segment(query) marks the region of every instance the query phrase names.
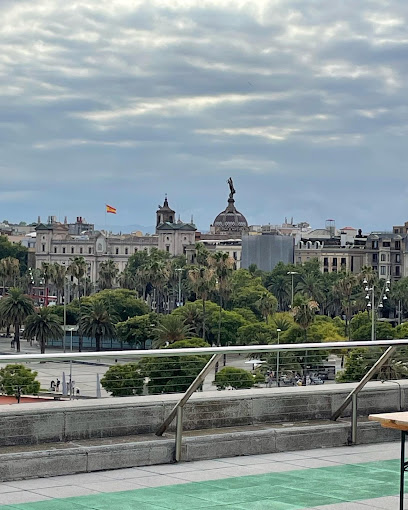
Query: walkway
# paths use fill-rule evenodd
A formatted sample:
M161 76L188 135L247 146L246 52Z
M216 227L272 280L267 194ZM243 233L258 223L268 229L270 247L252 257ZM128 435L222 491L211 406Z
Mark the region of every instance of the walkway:
M0 483L0 510L186 510L202 509L243 510L356 510L383 509L390 510L398 508L398 466L399 444L395 443L377 444L231 458L137 468L132 468L67 476Z

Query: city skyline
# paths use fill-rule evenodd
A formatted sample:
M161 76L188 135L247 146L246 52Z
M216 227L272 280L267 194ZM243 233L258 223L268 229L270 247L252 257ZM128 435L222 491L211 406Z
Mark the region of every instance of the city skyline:
M328 218L334 218L339 227L350 225L365 231L386 230L407 220L406 196L408 188L404 162L408 159L406 110L407 70L406 64L408 5L394 0L385 3L362 0L356 9L355 2L329 3L323 0L310 3L293 0L234 2L228 0L136 1L87 0L78 4L40 0L36 2L4 0L1 4L0 108L0 176L0 217L12 221L50 215L75 217L81 215L103 226L105 202L117 207L120 225L152 226L156 206L167 192L173 208L187 221L193 213L199 229L206 230L226 202L225 180L231 175L237 187L237 206L251 224L280 223L286 215L319 227Z

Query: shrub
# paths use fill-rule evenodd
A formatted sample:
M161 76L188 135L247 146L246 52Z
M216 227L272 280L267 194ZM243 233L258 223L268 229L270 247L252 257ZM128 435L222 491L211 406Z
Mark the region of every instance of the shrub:
M38 394L40 390L40 383L36 379L38 373L20 364L9 364L0 370L0 391L6 395L15 396L18 402L20 402L21 395L25 394L32 395Z
M219 391L220 390L230 387L234 389L246 389L254 387L254 378L251 373L243 369L232 367L225 367L216 374L214 383Z
M143 390L144 378L141 374L138 363L128 363L121 365L115 365L109 368L101 380L101 385L106 391L110 392L112 396L123 396L140 395Z

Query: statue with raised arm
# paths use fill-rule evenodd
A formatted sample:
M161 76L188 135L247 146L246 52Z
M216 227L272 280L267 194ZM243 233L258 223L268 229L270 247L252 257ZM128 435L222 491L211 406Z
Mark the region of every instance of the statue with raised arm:
M233 199L233 196L236 192L234 187L232 178L230 177L227 182L229 184L230 190L229 199Z

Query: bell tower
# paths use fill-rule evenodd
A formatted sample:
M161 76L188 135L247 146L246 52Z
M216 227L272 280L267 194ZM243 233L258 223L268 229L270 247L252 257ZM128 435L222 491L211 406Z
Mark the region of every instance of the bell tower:
M175 211L170 208L168 202L167 195L166 193L163 205L163 206L158 205L160 206L156 212L156 227L157 227L162 224L167 223L174 224L175 222Z

